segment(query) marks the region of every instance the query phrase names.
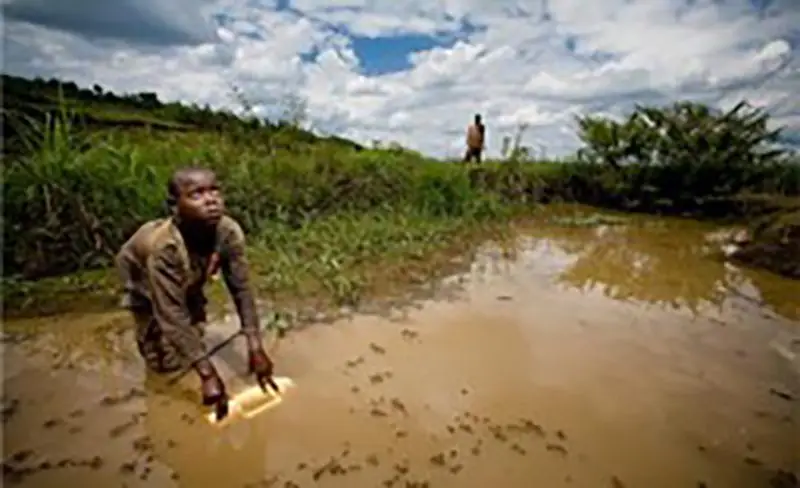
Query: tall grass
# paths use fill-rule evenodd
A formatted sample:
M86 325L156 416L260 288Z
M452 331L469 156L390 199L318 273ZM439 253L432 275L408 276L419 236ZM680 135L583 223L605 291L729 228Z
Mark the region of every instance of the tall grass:
M329 220L352 242L339 240L339 250L362 248L378 254L392 252L388 240L397 240L394 234L383 232L384 247L359 234L359 225L380 228L408 229L409 239L445 240L452 228L485 222L501 222L523 206L555 200L569 200L620 208L683 212L745 191L800 194L800 166L783 162L731 166L725 158L700 154L694 167L684 153L673 162L610 164L603 162L620 153L618 130L593 121L585 124L594 138L595 156L564 163L507 161L477 166L443 164L410 152L385 150L359 150L338 144L293 137L291 131L261 138L257 129L234 132L173 132L138 130L86 133L71 125L69 113L40 122L26 120L22 133L30 148L4 163L5 216L3 253L6 274L34 278L107 265L123 241L144 221L164 214L165 183L173 169L192 163L214 169L221 179L231 213L240 220L253 239L269 247L287 236L312 243L310 228L320 231ZM350 258L340 253L336 260L344 267ZM427 225L430 234L416 232ZM661 151L669 145L659 140Z
M299 146L290 150L273 148L216 133L114 133L91 141L72 130L67 120L58 119L36 127L37 149L6 164L4 183L5 200L4 253L7 274L20 273L31 278L105 265L124 240L141 222L164 214L165 181L176 167L194 163L215 170L223 183L228 207L251 235L271 240L277 232L294 231L326 217L381 212L421 217L481 220L502 216L508 209L499 198L472 185L467 171L395 153L350 150L324 144Z

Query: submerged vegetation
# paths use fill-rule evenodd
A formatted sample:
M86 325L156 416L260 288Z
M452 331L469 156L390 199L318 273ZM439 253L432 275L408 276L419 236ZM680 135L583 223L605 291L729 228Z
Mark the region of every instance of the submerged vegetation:
M123 241L144 221L164 214L164 183L173 168L191 163L213 168L221 177L230 211L247 229L261 293L274 297L293 296L353 305L364 295L389 283L422 281L451 260L449 250L465 248L468 234L501 231L509 219L529 213L532 205L556 201L572 201L618 209L722 217L769 209L774 196L800 196L800 166L789 154L773 147L780 134L767 128L768 115L743 103L724 114L694 103L680 103L667 107L640 107L622 122L588 116L577 119L582 148L574 157L559 161L528 161L517 147L508 159L479 165L445 164L399 148L369 149L337 137L322 138L301 129L295 120L264 121L199 107L163 103L153 94L117 96L96 85L91 91L72 84L4 76L4 238L3 247L6 311L42 308L31 289L59 290L74 298L74 290L108 291L115 281L104 272L90 274L91 279L57 278L73 272L105 268Z

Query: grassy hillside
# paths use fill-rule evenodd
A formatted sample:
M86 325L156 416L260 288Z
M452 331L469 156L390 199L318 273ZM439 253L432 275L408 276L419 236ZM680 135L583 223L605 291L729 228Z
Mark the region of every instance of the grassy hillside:
M635 210L723 216L743 212L741 194L800 195L800 167L784 153L769 147L779 134L766 130L767 115L742 106L723 114L689 102L661 108L641 107L623 122L587 117L577 120L584 147L568 161L526 161L514 150L510 159L475 167L429 160L412 151L367 149L340 138L319 138L288 123L260 121L200 107L160 102L154 94L116 95L97 86L84 90L73 84L3 76L5 201L3 254L6 284L4 295L11 310L31 305L28 280L105 267L120 245L143 221L163 214L164 182L175 167L197 163L214 169L222 179L231 212L243 223L250 237L259 285L266 296L289 295L357 304L361 296L390 282L416 281L441 269L438 264L451 261L447 252L469 246L467 236L501 228L508 219L529 212L532 205L558 199ZM108 286L58 279L42 282L60 292Z
M6 151L20 148L13 144L19 141L21 127L31 117L40 123L48 114L51 118L61 116L66 110L77 128L95 131L109 129L146 129L152 131L187 132L217 132L256 131L263 140L292 128L284 123L267 121L254 118L243 118L231 112L214 110L208 107L162 102L155 93L147 92L119 95L95 85L91 88L81 88L73 82L63 82L56 79L29 79L3 74L3 124L5 140L13 143ZM306 131L293 131L287 139L311 143L325 141L339 144L344 147L361 149L360 145L348 140L336 137L320 138Z

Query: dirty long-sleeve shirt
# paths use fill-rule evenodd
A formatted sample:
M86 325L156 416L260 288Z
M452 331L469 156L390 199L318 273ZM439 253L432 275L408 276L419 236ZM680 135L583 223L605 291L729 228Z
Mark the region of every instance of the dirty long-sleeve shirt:
M172 219L159 219L145 224L125 243L117 256L117 265L124 289L123 305L136 311L150 313L167 341L171 343L185 360L193 361L203 355L205 349L201 339L192 328L198 317L204 315L205 300L202 294L202 288L208 278L210 255L198 255L190 252L181 233ZM215 248L219 255L220 265L224 280L237 308L243 331L258 331L258 319L254 298L249 281L249 268L245 253L245 237L240 225L227 215L220 222L217 227Z

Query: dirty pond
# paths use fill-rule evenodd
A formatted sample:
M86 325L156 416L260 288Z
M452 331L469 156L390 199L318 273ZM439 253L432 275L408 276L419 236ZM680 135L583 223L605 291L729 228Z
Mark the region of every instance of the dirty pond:
M514 249L487 244L464 272L445 279L434 296L413 308L351 318L301 329L272 344L279 374L291 377L297 385L277 408L254 419L220 429L206 424L195 401L195 379L187 376L176 388L146 371L134 350L130 325L122 312L60 316L5 323L3 376L4 476L5 486L368 487L643 487L650 488L795 486L800 467L800 283L734 266L718 257L720 230L709 223L627 216L615 225L569 225L542 219L525 226ZM239 343L216 358L232 390L247 386ZM205 334L211 344L237 328L229 313L210 322Z

